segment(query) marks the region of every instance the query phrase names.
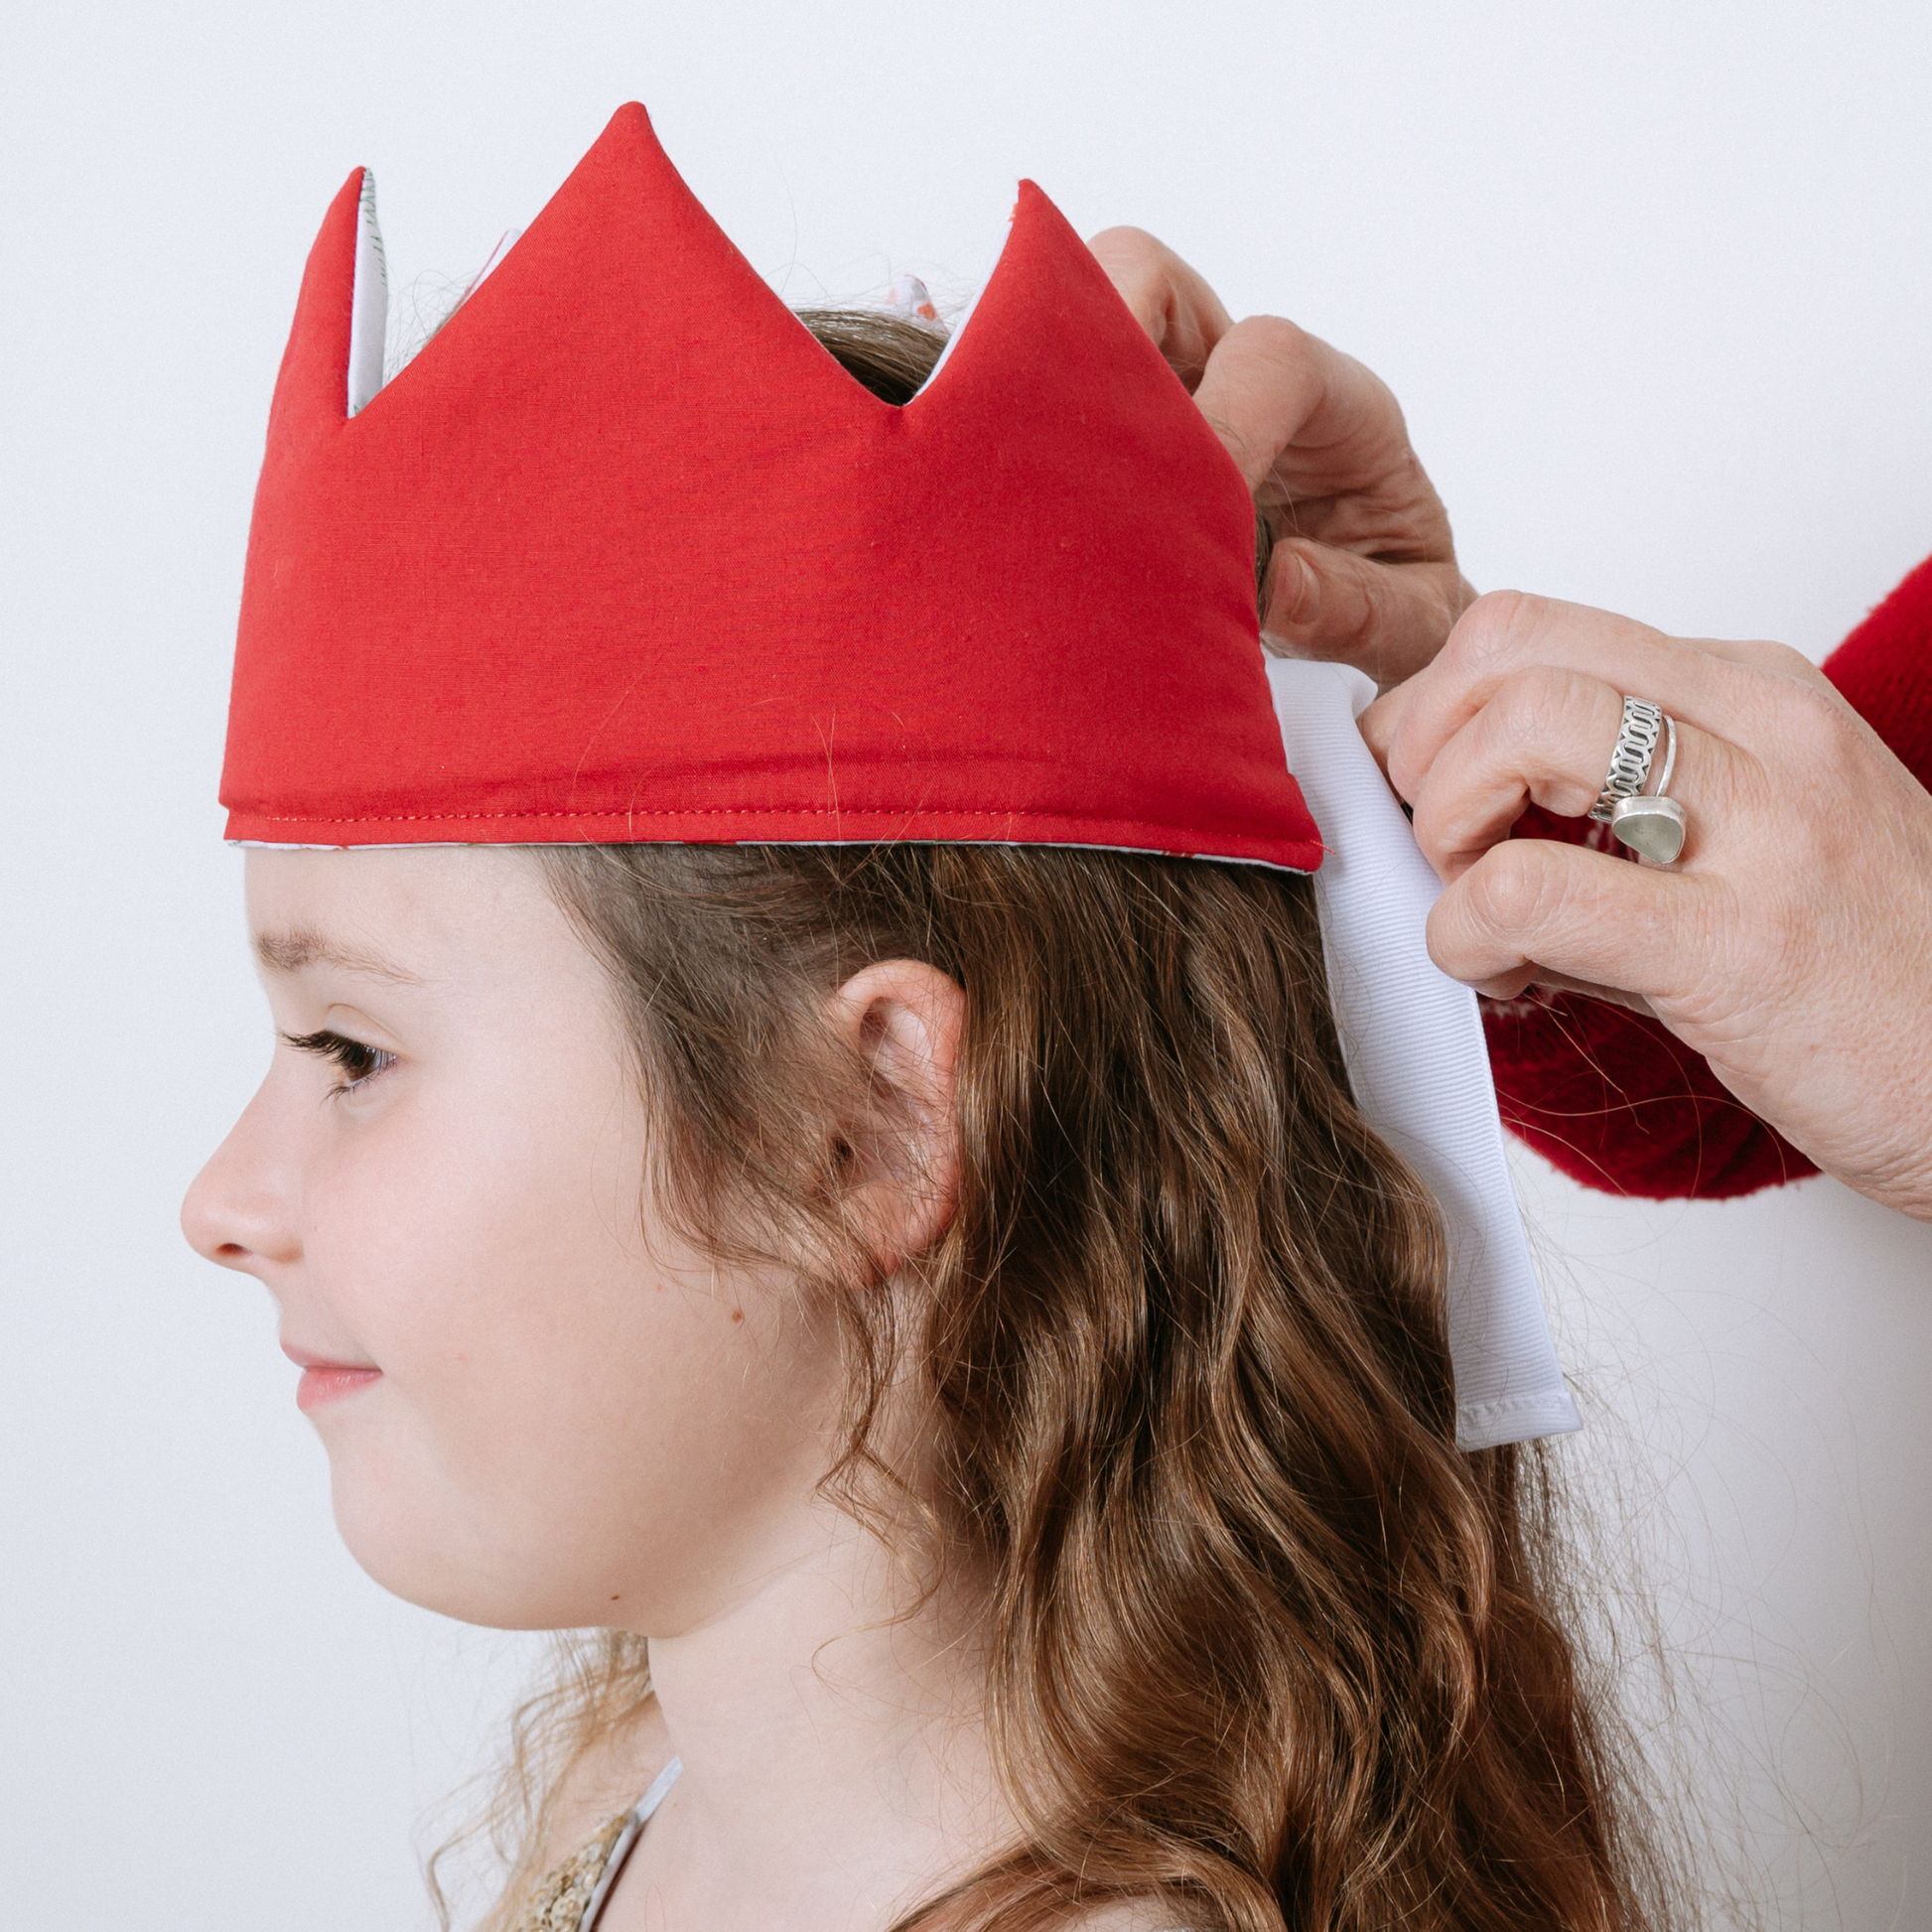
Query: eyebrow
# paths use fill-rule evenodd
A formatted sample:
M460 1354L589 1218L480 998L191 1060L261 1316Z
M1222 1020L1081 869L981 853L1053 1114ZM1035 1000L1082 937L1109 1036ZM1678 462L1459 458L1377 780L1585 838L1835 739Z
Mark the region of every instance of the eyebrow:
M262 930L253 935L252 944L255 955L266 970L291 975L312 966L320 965L397 985L420 985L421 978L377 954L340 945L313 929L297 927Z

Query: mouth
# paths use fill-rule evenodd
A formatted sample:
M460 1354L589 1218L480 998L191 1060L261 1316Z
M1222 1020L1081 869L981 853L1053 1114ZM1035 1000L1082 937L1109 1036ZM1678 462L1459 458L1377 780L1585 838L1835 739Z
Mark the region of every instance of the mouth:
M345 1399L367 1388L381 1379L381 1370L372 1364L339 1361L319 1356L285 1342L282 1351L303 1370L296 1391L297 1407L305 1412Z

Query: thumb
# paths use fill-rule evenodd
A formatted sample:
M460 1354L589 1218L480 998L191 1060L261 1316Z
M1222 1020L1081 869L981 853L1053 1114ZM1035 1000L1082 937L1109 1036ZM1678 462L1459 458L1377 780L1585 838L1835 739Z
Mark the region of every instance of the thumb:
M1347 662L1368 673L1384 691L1431 663L1471 595L1453 562L1389 564L1304 538L1277 542L1269 564L1262 627L1290 655Z

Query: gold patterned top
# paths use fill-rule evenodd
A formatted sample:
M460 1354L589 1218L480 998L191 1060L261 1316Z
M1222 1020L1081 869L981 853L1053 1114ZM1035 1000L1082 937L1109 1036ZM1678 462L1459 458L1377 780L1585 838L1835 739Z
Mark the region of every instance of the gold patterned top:
M600 1918L608 1891L607 1874L614 1882L638 1835L681 1774L681 1761L673 1756L632 1811L610 1818L591 1841L545 1876L514 1923L509 1932L594 1932L593 1907ZM1177 1928L1164 1928L1164 1932L1182 1932Z
M512 1927L512 1932L579 1932L612 1855L631 1818L627 1813L610 1819L593 1840L546 1875Z
M673 1755L636 1805L628 1812L608 1820L593 1840L545 1876L510 1928L510 1932L593 1932L607 1896L643 1829L681 1773L681 1761Z

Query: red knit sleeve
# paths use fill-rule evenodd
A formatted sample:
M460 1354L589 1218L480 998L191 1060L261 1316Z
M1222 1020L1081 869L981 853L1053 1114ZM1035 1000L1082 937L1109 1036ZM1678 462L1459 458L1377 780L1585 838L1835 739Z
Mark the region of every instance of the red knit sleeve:
M1704 1060L1653 1020L1587 997L1536 991L1521 1001L1482 1003L1502 1119L1516 1134L1570 1176L1599 1189L1650 1198L1735 1196L1816 1173L1814 1165L1732 1097ZM1932 559L1928 559L1879 605L1825 663L1825 672L1921 782L1932 788ZM1560 820L1533 807L1517 825L1516 836L1552 837L1620 852L1604 830L1587 820Z
M1860 624L1823 665L1825 674L1922 784L1932 790L1932 559L1925 561Z

